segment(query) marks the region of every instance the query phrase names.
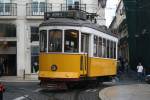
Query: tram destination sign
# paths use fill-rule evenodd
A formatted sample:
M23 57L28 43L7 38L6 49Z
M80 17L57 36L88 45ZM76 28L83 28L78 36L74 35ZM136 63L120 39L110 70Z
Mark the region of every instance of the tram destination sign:
M85 12L77 11L59 11L61 12L57 11L59 12L46 12L44 15L44 19L47 20L50 18L66 18L79 19L86 20L86 13Z

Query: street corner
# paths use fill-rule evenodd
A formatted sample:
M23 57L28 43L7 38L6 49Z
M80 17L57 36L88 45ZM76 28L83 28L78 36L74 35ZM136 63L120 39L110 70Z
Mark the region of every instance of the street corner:
M150 85L146 84L135 84L131 85L122 85L114 86L106 88L105 88L99 92L99 98L102 100L149 100L150 96Z

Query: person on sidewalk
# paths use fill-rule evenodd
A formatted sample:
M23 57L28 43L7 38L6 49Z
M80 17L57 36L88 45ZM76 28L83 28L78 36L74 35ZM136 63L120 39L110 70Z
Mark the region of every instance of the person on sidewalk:
M124 65L125 69L125 73L128 75L129 68L129 64L127 59L126 58Z
M138 79L138 81L142 81L143 68L142 64L140 62L137 67Z
M5 90L4 86L0 81L0 100L3 100L3 93Z
M0 76L4 75L3 74L3 64L1 58L0 60Z

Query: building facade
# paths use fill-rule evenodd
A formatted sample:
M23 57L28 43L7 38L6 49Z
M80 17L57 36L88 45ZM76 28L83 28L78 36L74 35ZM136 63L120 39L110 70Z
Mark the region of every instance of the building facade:
M96 20L97 23L101 25L105 25L105 10L106 0L0 0L0 59L2 62L4 66L4 75L9 76L7 75L14 76L23 77L24 75L33 77L31 76L37 75L38 70L33 67L38 64L39 46L39 37L38 33L39 33L38 27L41 22L43 21L44 17L44 12L53 11L75 10L83 10L87 12L89 12L89 14L93 14L97 15L94 21Z
M116 10L116 13L114 18L112 22L109 27L112 32L112 33L117 34L118 38L119 38L118 51L118 58L122 58L125 59L129 61L129 52L128 37L128 30L126 20L126 16L125 9L124 5L123 0L120 0L120 1Z

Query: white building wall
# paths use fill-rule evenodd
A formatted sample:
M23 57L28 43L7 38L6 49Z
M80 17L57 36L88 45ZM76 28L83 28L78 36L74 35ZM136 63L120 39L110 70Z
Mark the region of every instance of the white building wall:
M23 71L27 69L26 64L26 55L25 57L26 53L26 42L25 44L26 33L25 35L26 31L25 33L26 27L26 23L25 25L26 21L25 19L26 13L24 13L26 9L26 4L25 0L18 0L17 3L17 13L16 26L17 30L16 28L17 32L16 30L17 34L16 32L17 36L17 76L21 76L23 75Z
M117 29L123 20L126 19L126 16L124 11L123 10L124 5L123 4L123 0L121 0L118 6L116 11L115 16L116 20L115 18L114 21L110 24L112 24L111 27L113 29ZM122 14L121 15L121 13L122 13Z
M105 12L105 8L103 8L99 5L98 7L98 0L82 0L82 2L80 3L86 4L87 7L86 8L87 12L91 13L95 13L99 16L95 19L97 19L97 23L100 25L106 25Z
M66 0L49 0L46 2L51 3L52 3L53 8L51 9L54 11L60 11L61 9L61 4L65 4Z

